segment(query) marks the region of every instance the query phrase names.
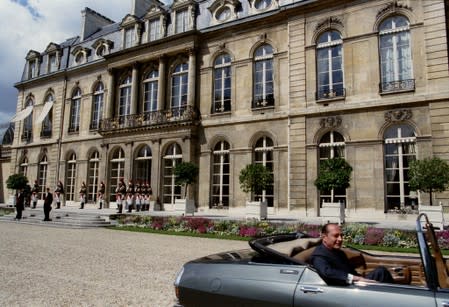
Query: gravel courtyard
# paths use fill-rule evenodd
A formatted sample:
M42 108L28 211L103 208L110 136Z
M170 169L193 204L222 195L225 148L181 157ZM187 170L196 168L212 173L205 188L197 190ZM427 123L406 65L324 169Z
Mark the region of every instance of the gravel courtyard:
M212 253L249 247L247 242L126 232L103 229L70 229L52 228L16 223L0 223L0 306L145 306L158 307L173 306L175 299L173 282L178 271L186 261Z

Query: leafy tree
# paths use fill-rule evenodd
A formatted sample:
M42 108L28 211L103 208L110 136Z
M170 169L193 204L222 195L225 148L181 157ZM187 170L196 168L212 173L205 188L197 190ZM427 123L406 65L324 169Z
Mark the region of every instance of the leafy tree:
M432 205L432 192L443 192L448 188L449 184L449 164L445 161L436 157L431 158L426 158L422 160L416 160L410 163L409 172L409 186L411 190L419 190L424 192L429 193L430 199L430 205Z
M314 183L317 188L321 191L331 191L337 189L347 189L350 185L351 174L353 169L347 161L343 158L332 158L326 160L320 161L320 165L319 172L318 176ZM331 193L331 202L333 202L333 193Z
M263 190L267 189L269 185L273 182L273 178L271 173L268 168L261 164L249 164L240 171L239 180L242 191L246 193L250 193L261 194Z
M6 182L7 186L8 189L19 190L19 189L23 189L27 186L28 182L28 181L27 177L22 174L14 174L9 176Z
M174 173L176 177L176 184L179 185L185 185L185 193L184 197L186 197L187 193L188 186L194 183L199 173L199 167L195 164L192 162L182 162L178 164L177 164L174 169Z

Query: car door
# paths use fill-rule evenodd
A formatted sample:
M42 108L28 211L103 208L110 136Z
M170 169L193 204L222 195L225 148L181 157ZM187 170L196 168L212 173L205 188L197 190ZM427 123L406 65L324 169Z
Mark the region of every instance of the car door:
M439 307L449 307L449 289L439 289L441 290L437 291L436 298L436 306Z
M392 306L405 306L410 307L435 306L435 296L434 292L427 288L423 287L397 285L376 283L377 284L368 284L362 285L360 284L344 286L328 286L317 273L308 267L304 272L296 289L294 299L294 307L326 307L330 306L353 307L358 307L362 306L367 307Z

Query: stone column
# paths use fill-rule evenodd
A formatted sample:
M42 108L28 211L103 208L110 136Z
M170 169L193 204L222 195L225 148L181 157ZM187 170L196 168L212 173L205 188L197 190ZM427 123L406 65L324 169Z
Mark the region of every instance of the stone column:
M167 60L165 55L162 55L159 60L159 80L158 84L157 111L161 111L165 109L166 91L166 78L167 80L166 71L166 62Z
M108 70L109 75L108 92L108 96L106 101L105 112L104 117L108 118L112 118L113 116L114 103L115 83L115 77L113 68Z
M187 105L190 106L194 106L195 104L195 90L196 70L196 56L195 51L192 47L192 49L189 49L189 61L188 82L188 98Z
M139 84L138 79L139 76L138 71L138 64L136 61L133 65L132 74L132 78L131 97L131 114L135 114L137 113L138 99L138 88Z

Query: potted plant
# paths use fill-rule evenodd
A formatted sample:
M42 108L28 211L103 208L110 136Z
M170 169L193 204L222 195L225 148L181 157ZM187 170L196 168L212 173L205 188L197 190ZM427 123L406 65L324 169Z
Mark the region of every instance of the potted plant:
M334 191L340 189L345 189L349 187L351 178L352 168L344 158L332 158L326 160L320 161L320 166L318 176L314 183L319 191L330 191L331 195L331 201L328 203L323 203L320 212L320 216L325 217L333 217L337 218L339 223L344 222L344 203L334 203Z
M249 164L240 171L239 179L240 185L243 192L250 194L250 199L256 195L261 195L263 191L267 189L269 185L273 182L273 178L271 173L268 168L261 164ZM255 201L248 200L246 203L246 217L254 217L258 219L267 219L267 205L266 201L259 200Z
M28 181L27 177L22 174L14 174L9 176L6 182L7 188L9 189L16 190L25 189L28 183ZM10 202L9 200L10 205L15 206L15 195L10 197Z
M199 170L198 166L192 162L182 162L177 164L174 169L174 173L176 177L176 184L184 186L184 198L179 200L179 199L175 200L175 211L182 211L187 214L188 213L194 214L195 210L195 205L193 199L187 199L188 191L189 186L195 183L198 176Z

